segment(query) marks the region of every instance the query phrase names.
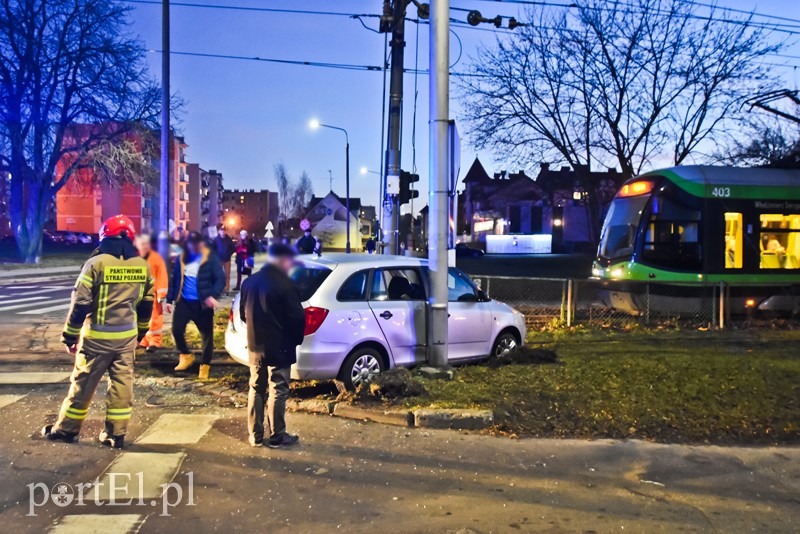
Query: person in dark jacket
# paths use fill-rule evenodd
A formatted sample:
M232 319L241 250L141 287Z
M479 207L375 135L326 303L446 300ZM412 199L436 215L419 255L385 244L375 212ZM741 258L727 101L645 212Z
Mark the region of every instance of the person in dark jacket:
M299 239L296 243L296 248L300 254L310 254L314 253L316 246L316 241L312 234L310 228L304 231L304 236Z
M188 347L185 335L186 328L189 322L194 322L201 335L202 343L202 358L199 374L200 379L208 379L214 347L213 337L214 321L214 309L219 306L218 299L224 290L225 284L223 267L215 253L208 247L199 233L191 232L187 238L186 249L174 265L172 279L167 297L166 311L170 314L174 310L172 333L179 356L179 363L174 370L183 371L192 366L195 360Z
M226 294L230 292L231 259L236 249L236 245L232 238L226 233L223 225L219 225L217 237L215 238L214 243L217 256L222 264L225 276L225 288L224 290Z
M248 419L249 441L253 447L265 444L264 411L267 404L269 433L266 445L272 448L279 448L297 444L300 438L286 432L285 417L285 407L289 392L291 366L296 362L296 348L303 342L305 325L305 313L297 290L288 274L294 263L294 251L290 246L276 243L269 248L269 262L257 273L244 281L240 295L240 318L246 323L250 364L250 376L248 402Z

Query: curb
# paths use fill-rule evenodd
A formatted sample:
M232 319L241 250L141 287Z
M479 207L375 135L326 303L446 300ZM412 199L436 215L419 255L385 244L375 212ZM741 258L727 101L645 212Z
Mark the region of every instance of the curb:
M287 411L331 416L360 421L365 421L409 428L446 429L453 430L482 430L493 426L494 422L493 414L490 410L421 408L416 410L398 409L388 409L381 407L370 408L332 400L318 399L299 399L289 398L287 402ZM212 381L207 383L188 378L166 377L160 380L165 385L172 385L176 387L183 387L224 399L227 399L238 405L245 405L247 401L247 393L227 388Z

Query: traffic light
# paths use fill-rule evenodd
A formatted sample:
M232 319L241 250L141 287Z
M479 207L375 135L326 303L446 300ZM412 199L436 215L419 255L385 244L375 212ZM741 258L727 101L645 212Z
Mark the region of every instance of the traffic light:
M401 171L400 176L399 191L399 204L402 205L408 203L413 199L419 197L419 191L413 190L411 188L411 184L419 181L419 175L410 173L406 171Z

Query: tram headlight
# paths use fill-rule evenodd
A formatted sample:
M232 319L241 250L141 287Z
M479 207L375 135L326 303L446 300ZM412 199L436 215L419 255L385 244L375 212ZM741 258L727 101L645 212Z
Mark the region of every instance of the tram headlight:
M615 268L610 273L612 278L620 278L623 276L624 272L622 268Z

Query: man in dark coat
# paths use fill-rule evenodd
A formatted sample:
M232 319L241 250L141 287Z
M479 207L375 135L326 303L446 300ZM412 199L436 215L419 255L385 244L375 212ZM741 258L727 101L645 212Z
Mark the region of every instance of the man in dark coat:
M296 245L297 249L300 254L310 254L314 253L316 246L316 240L312 235L310 229L304 231L304 236L297 241Z
M260 271L243 282L240 295L240 316L247 326L247 330L250 364L250 376L248 402L248 419L249 441L252 446L266 445L272 448L280 448L297 444L300 438L286 432L285 417L285 407L289 392L291 366L296 362L296 349L303 341L305 325L305 313L297 290L288 274L294 263L294 251L288 245L274 244L269 248L269 261ZM265 441L264 415L266 405L269 436Z

